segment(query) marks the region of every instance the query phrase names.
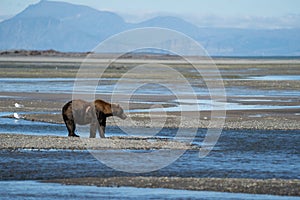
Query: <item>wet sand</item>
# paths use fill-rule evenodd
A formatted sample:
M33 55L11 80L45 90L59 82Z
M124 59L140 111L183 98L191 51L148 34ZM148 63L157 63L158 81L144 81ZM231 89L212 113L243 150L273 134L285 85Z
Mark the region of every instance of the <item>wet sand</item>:
M255 96L255 100L247 101L253 97L241 96L231 96L227 94L226 98L228 103L234 103L252 105L275 106L299 106L300 102L298 96L291 96L279 95L283 91L300 91L300 80L249 80L249 77L262 77L266 75L300 75L300 59L294 59L219 59L214 60L221 73L226 91L231 88L235 88L246 91L249 89L255 90L279 92L277 96L271 97ZM49 56L45 57L41 56L0 56L0 65L2 69L0 73L0 78L14 77L23 78L57 77L74 78L84 57L54 57ZM64 103L72 99L72 91L68 94L56 94L37 92L18 93L13 91L0 93L0 112L25 112L29 111L40 112L51 112L51 114L33 114L22 116L27 120L48 122L55 123L62 123L62 119L60 115L61 109ZM298 123L300 114L300 109L271 109L252 109L227 110L224 128L231 129L300 129L300 123ZM200 111L200 119L189 118L188 123L184 124L179 124L181 112L169 112L167 121L165 127L193 127L206 128L210 126L210 118L211 112L207 111ZM153 62L156 60L130 59L119 59L111 68L108 72L104 74L104 77L119 77L125 72L135 66L135 63ZM176 60L159 60L158 62L168 63L181 73L188 77L191 82L196 81L197 88L205 87L205 83L198 81L199 77L192 76L190 72L190 67ZM145 126L149 120L148 114L140 112L138 113L131 112L130 114L136 122L136 126ZM92 63L97 63L102 66L110 62L110 59L106 57L102 58L96 56L89 61ZM131 109L140 109L149 108L155 104L148 104L140 103L138 104L131 104ZM154 102L158 100L155 96L148 95L146 96L138 96L137 99L141 99L149 102ZM175 98L165 95L159 96L161 102L167 102ZM95 97L110 101L110 95L106 94L102 94ZM26 107L18 109L14 108L15 101ZM209 99L209 96L199 96L198 99ZM114 125L114 120L110 119L107 125ZM157 113L158 121L160 113ZM204 65L204 70L208 67Z
M25 112L36 112L36 114L28 114L22 115L22 118L26 120L54 123L63 123L61 112L61 109L64 104L72 98L71 95L65 94L34 94L30 93L26 94L4 93L3 96L9 96L9 98L3 97L5 98L0 99L0 112L12 113L5 116L13 118L13 113L16 112L20 113ZM226 111L226 117L224 126L220 127L216 126L218 128L233 129L265 129L269 130L273 129L288 130L293 130L300 129L300 125L299 121L300 111L299 109L253 109L251 110L230 110ZM163 127L177 128L175 127L188 128L203 128L214 127L210 124L211 120L211 112L207 111L200 111L200 119L194 118L195 114L188 110L183 116L191 116L184 123L180 123L181 121L182 112L167 112L167 120ZM129 118L135 121L135 127L145 127L149 122L149 113L145 112L132 113L128 113ZM127 125L126 121L123 121L115 117L111 118L108 118L107 125L112 126L118 124L123 126ZM152 113L150 114L157 119L151 122L153 127L159 127L162 125L154 122L160 122L161 114L160 112ZM131 107L134 109L138 109L149 108L149 104L140 104ZM24 108L15 109L14 105L16 102L24 105ZM278 103L269 102L265 102L266 105L271 105L275 104L278 105ZM299 102L292 102L291 105L299 105ZM110 97L103 95L104 100ZM170 97L162 97L162 99L167 99ZM18 100L18 99L22 94L22 99ZM38 112L44 112L42 114Z
M67 185L89 185L101 187L117 187L124 186L146 188L168 188L186 190L209 191L229 192L238 193L261 194L281 195L286 196L300 196L300 180L267 179L263 180L251 179L235 179L229 178L225 179L215 178L190 178L168 177L112 177L110 178L88 178L60 179L45 181L45 182L66 184Z

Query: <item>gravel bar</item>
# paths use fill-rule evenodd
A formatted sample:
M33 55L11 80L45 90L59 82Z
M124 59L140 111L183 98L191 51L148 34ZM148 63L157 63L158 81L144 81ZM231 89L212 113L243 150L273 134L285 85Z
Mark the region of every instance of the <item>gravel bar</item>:
M19 149L59 149L80 150L91 149L91 150L114 149L134 149L138 150L159 149L197 149L198 147L185 143L176 141L172 141L167 139L152 137L115 137L117 136L106 138L78 138L70 137L48 136L36 136L32 135L12 134L0 134L0 149L8 149L12 150Z

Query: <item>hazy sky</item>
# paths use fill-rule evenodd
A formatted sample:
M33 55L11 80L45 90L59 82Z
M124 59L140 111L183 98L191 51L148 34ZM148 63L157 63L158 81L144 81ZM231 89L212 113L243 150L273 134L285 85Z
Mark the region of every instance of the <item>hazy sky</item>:
M121 15L128 21L139 21L158 15L169 15L180 16L201 26L209 25L224 26L265 26L267 25L277 27L275 26L291 27L295 26L300 27L300 0L184 0L102 0L63 0L63 1L72 3L86 5L101 10L107 10L115 12ZM29 5L39 2L39 0L0 0L0 18L3 19L13 16L24 9Z

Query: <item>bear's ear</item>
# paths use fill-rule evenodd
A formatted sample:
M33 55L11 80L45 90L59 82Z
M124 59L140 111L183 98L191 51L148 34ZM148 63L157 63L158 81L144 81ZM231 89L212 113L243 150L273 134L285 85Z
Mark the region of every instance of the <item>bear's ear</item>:
M119 104L115 104L118 109L120 106Z

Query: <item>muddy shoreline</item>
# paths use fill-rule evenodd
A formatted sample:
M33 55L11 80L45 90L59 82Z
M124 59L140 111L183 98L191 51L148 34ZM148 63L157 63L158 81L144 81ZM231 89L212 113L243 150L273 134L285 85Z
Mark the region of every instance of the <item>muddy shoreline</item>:
M117 187L124 186L146 188L166 188L186 190L209 191L227 192L236 193L263 194L277 195L290 196L300 196L300 192L299 190L300 184L300 180L267 179L263 180L255 179L237 179L229 178L225 179L217 178L190 178L168 177L112 177L110 178L85 178L63 179L48 180L42 182L55 183L59 183L67 185L86 185L102 187Z

